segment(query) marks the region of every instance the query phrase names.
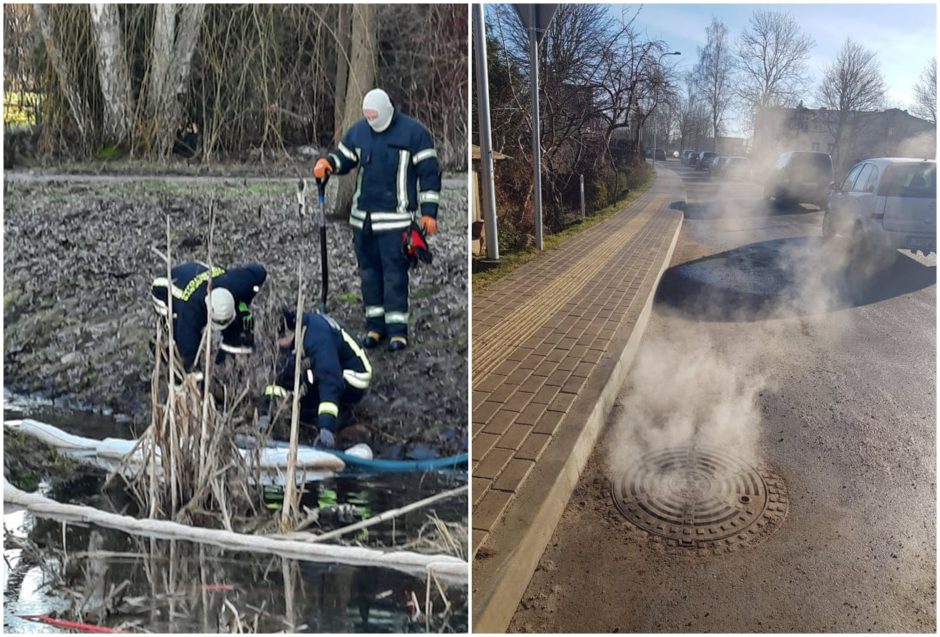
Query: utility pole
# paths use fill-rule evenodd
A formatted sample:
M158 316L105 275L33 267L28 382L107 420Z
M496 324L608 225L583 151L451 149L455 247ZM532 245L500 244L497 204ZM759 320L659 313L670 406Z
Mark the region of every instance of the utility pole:
M582 222L586 216L585 199L584 180L584 175L580 173L580 202L581 208Z
M653 167L655 168L657 144L656 140L657 136L657 123L654 115L653 120L654 135L653 152ZM657 68L661 65L662 58L671 55L681 55L681 52L675 51L661 54L657 62ZM658 99L658 84L656 90L656 95ZM667 147L668 145L668 139L667 141Z
M486 255L488 260L499 261L499 255L496 212L492 147L488 89L488 72L483 5L477 2L472 9L474 54L476 76L478 121L480 137L482 199L485 229Z
M532 130L535 218L535 234L536 248L540 251L544 250L542 214L540 127L539 110L538 45L551 20L557 5L553 4L531 4L527 5L517 4L515 8L523 24L527 28L529 35L530 71L530 84L532 96Z
M533 4L530 8L530 44L529 48L530 58L530 77L532 100L532 133L534 180L535 230L536 249L540 251L544 250L541 178L540 117L539 100L538 55L538 38L536 30L538 6Z

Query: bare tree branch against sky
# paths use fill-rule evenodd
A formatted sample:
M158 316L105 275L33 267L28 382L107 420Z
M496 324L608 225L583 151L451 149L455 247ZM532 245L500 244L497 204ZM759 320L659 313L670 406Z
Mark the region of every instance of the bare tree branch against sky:
M805 76L808 87L802 98L806 107L817 107L813 89L819 85L826 67L835 60L847 34L876 52L885 78L885 106L911 110L915 104L914 86L936 50L936 6L931 4L662 4L644 4L635 22L636 29L646 37L665 41L670 50L679 50L684 54L676 59L677 71L681 74L692 70L697 61L696 51L707 43L705 28L714 16L726 24L736 45L757 11L783 12L792 15L802 34L816 42L805 58ZM745 134L748 128L746 109L735 109L726 120L727 134ZM619 16L626 5L610 5L609 12Z

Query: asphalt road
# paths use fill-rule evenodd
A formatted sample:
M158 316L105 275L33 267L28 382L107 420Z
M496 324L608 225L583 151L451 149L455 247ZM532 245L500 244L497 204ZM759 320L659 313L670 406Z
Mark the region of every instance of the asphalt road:
M760 199L760 188L753 184L717 182L671 161L667 165L682 176L686 189L674 203L687 214L673 262L660 284L654 314L617 406L511 623L510 631L575 632L936 632L936 259L899 252L884 263L846 265L837 249L821 244L821 211L809 205L778 208ZM610 485L655 450L691 446L715 448L766 474L779 476L788 492L786 517L766 526L751 542L730 545L728 552L665 547L627 521L614 505ZM693 499L712 488L691 478L680 492Z

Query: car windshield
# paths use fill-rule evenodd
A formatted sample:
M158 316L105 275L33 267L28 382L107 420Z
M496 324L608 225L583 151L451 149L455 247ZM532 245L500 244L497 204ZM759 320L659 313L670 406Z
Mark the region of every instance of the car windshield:
M880 182L879 194L883 196L923 198L936 198L936 181L937 177L936 164L931 162L922 162L914 164L897 164L888 166Z

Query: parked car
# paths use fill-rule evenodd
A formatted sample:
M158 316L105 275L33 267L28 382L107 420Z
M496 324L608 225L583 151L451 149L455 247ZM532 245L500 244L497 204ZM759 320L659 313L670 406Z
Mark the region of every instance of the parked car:
M655 160L660 161L666 161L666 154L664 149L657 148L654 152L655 156Z
M726 156L716 156L707 164L706 169L710 176L715 177L719 176L721 174L728 159Z
M716 153L708 151L703 151L699 153L699 154L697 159L695 163L695 168L698 170L707 170L707 162L711 161L711 159L715 157Z
M681 163L688 166L691 165L693 155L697 155L697 151L692 149L689 149L682 151L681 158Z
M772 198L779 203L789 202L814 204L824 208L828 198L828 186L832 180L832 165L831 158L827 153L804 151L792 151L779 155L764 187L764 195L768 200Z
M750 161L745 157L737 156L727 157L727 161L721 167L721 177L728 180L743 181L749 181L751 176L750 173Z
M827 211L823 220L823 236L828 239L838 236L845 237L864 250L891 250L902 248L925 253L936 252L936 186L937 172L936 161L908 158L878 158L866 160L855 165L840 184L832 184Z

